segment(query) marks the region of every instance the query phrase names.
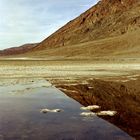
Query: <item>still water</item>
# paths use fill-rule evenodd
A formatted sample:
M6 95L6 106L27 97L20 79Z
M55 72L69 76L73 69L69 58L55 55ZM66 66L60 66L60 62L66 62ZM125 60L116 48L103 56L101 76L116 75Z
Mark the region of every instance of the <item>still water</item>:
M96 116L88 117L84 117L79 114L83 112L80 108L82 105L70 98L47 82L43 79L37 79L21 78L19 79L1 79L0 82L0 140L121 140L131 140L132 138L127 134L115 126L100 118ZM44 108L54 109L58 108L63 110L62 112L54 113L49 112L45 114L39 112Z

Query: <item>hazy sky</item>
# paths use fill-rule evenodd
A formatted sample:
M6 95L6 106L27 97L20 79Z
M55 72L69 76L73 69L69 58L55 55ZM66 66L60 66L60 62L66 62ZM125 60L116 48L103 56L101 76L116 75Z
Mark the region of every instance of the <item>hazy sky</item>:
M70 20L76 17L96 3L97 3L98 0L0 0L0 49L22 45L26 43L39 42L41 41L65 24Z

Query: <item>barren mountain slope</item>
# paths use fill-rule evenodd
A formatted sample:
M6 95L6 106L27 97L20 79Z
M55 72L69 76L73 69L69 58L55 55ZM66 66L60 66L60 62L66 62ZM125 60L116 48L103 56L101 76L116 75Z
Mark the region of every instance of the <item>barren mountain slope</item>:
M85 12L75 19L71 21L43 41L36 45L30 48L26 47L23 49L24 51L16 51L15 48L10 49L10 52L6 50L6 53L2 51L0 54L9 54L7 55L15 54L15 55L20 53L22 57L23 56L38 57L49 58L49 59L53 58L57 59L58 58L71 58L76 59L74 58L88 59L96 57L110 57L114 56L125 57L140 57L140 0L102 0ZM22 50L22 47L20 49Z
M139 30L131 32L129 32L123 35L107 38L93 41L89 41L84 43L80 43L78 44L65 46L59 47L46 48L45 50L40 50L28 53L27 55L29 56L33 56L51 59L59 58L60 59L92 59L97 57L100 58L105 58L103 57L112 58L112 57L119 58L140 58L140 28Z
M71 21L63 27L57 31L34 48L32 49L38 51L38 50L54 48L54 52L57 47L68 46L69 46L86 42L103 39L110 37L120 36L123 34L134 31L133 32L137 30L140 26L140 4L138 0L102 0L96 5L72 21ZM94 49L94 45L92 48Z

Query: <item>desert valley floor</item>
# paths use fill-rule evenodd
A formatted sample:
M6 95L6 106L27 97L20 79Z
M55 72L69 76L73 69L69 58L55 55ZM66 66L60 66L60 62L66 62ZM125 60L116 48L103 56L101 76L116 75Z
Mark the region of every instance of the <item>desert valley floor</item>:
M99 139L126 139L126 140L135 138L140 139L140 131L139 127L140 121L140 110L139 106L140 100L140 90L139 86L140 80L140 69L139 60L135 60L135 64L130 61L100 61L96 60L82 61L61 60L57 61L45 60L27 60L23 59L17 60L4 59L0 61L0 89L1 103L0 108L1 112L0 125L0 138L9 140L14 139L41 139L46 136L49 139L56 138L61 139L65 139L69 138L74 139L81 138L90 140L94 138ZM63 110L62 112L54 113L48 113L44 114L39 111L44 108L54 109L58 108ZM98 105L99 109L91 110L92 112L81 110L81 106ZM116 111L115 115L102 114L102 111ZM89 113L89 115L83 114L81 113ZM37 138L36 133L39 133ZM13 127L15 131L12 131Z

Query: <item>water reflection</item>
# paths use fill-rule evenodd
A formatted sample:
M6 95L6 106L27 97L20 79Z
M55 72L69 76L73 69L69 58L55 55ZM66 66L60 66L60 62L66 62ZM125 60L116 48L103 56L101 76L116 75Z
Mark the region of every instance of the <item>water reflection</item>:
M8 85L4 84L0 86L1 89L8 86L8 90L0 90L0 140L40 140L76 140L74 139L83 140L94 140L92 139L101 140L116 140L120 139L125 140L131 140L132 138L118 128L111 124L101 119L96 116L90 117L83 117L79 115L83 112L80 109L81 105L77 102L71 99L56 88L50 86L46 87L42 86L43 87L38 87L40 80L37 79L35 82L37 87L33 86L32 90L27 90L23 93L14 95L9 92L11 90L10 85L10 81ZM40 113L40 109L45 107L52 109L59 108L65 111L58 113L50 113L44 114ZM23 84L21 79L20 86L23 87L23 86L27 87L33 85L29 82L23 82ZM12 85L13 82L11 82L11 86L14 91L19 90L17 87L19 83Z
M77 101L81 104L85 106L93 105L95 104L100 106L101 108L96 112L110 110L118 112L112 117L104 115L100 115L100 112L99 114L102 118L109 121L117 126L137 139L140 139L140 110L139 106L140 100L140 94L139 96L140 90L139 85L140 79L138 79L134 81L130 81L126 83L108 81L98 80L92 79L94 80L89 80L84 84L80 84L80 82L75 84L74 83L60 84L56 84L58 88L62 90L66 94Z

